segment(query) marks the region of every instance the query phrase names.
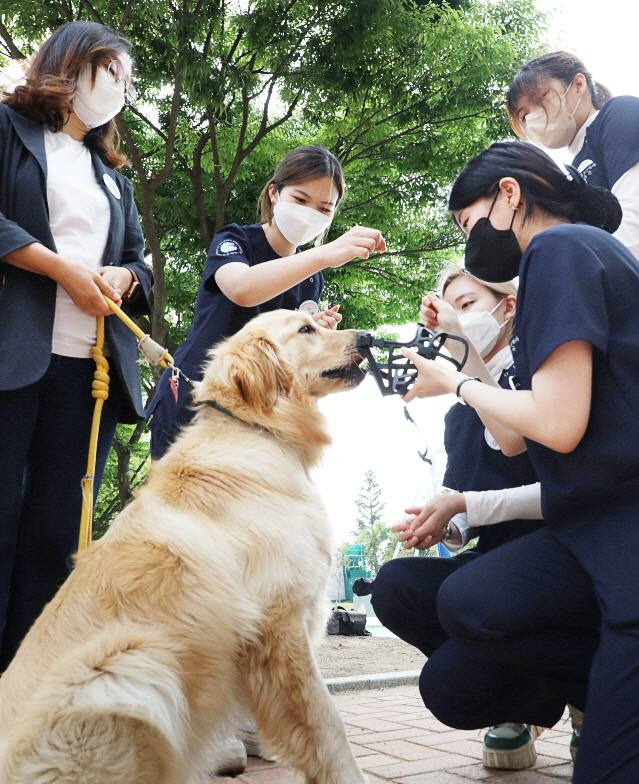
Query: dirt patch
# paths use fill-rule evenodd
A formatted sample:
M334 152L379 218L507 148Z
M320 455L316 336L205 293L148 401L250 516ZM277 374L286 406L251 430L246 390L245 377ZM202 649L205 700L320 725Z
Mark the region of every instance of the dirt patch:
M419 650L396 638L369 636L371 637L349 637L336 635L325 637L318 653L319 666L324 677L335 677L390 672L416 670L421 669L425 661L425 657Z

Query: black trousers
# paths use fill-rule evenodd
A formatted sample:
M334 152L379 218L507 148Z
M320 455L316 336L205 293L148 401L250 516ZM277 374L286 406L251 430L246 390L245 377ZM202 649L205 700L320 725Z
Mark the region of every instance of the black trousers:
M85 472L94 401L90 394L94 365L92 360L52 355L50 366L43 377L34 384L17 390L0 392L0 476L2 484L0 515L0 671L6 669L27 631L71 570L71 555L77 548L81 507L81 480ZM96 495L121 408L123 395L119 382L111 375L110 395L103 408L95 478Z
M441 585L484 559L484 555L469 550L453 558L398 558L384 564L372 585L372 603L377 616L385 626L402 639L420 649L428 658L422 670L419 686L424 705L445 725L460 729L477 729L510 721L553 726L563 714L565 700L533 678L525 677L517 668L494 657L469 649L452 639L442 625L437 614L437 598ZM481 591L482 601L490 603L497 588L487 580ZM504 548L497 548L494 552L498 553Z

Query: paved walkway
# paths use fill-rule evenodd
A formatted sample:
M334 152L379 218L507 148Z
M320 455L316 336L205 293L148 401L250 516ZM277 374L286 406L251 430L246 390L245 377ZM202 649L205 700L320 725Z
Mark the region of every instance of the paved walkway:
M481 764L482 732L452 730L441 724L426 711L415 686L334 695L334 699L344 720L354 752L370 784L465 784L469 782L498 782L502 784L558 784L571 781L572 773L569 750L570 726L567 716L552 730L546 730L536 742L538 758L535 768L524 771L488 771ZM249 766L244 775L236 779L216 777L210 780L216 784L229 784L233 782L245 784L303 784L303 777L275 764L249 757Z

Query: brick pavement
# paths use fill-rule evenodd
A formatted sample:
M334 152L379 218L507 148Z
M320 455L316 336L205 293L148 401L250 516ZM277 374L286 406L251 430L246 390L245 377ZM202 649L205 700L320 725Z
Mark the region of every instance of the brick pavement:
M572 773L569 750L571 729L567 714L555 728L545 731L536 742L538 758L535 768L523 771L489 771L481 765L482 732L453 730L441 724L425 710L416 687L401 687L343 694L332 696L344 720L352 747L361 767L367 773L369 784L467 784L471 782L498 782L502 784L558 784L571 781ZM249 767L241 777L235 779L216 777L210 780L212 784L303 784L302 776L275 764L249 757Z

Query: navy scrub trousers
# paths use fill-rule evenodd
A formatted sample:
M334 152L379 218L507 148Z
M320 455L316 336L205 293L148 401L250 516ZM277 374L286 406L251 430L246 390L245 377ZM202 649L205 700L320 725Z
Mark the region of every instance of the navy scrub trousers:
M505 551L510 545L505 545L485 554L467 550L452 558L405 557L391 560L385 564L372 584L372 604L377 616L384 626L405 641L421 650L428 658L422 670L419 683L420 693L426 707L445 725L458 729L477 729L512 721L551 727L558 721L564 711L565 700L533 679L523 676L518 667L512 667L500 659L468 648L449 638L449 634L438 619L436 606L439 587L452 579L451 575L462 575L477 562L493 555L498 562L511 557ZM507 596L508 584L487 587L480 603L490 604L495 590L502 590ZM587 670L581 682L584 693ZM524 542L529 536L523 536L514 543Z
M639 585L639 525L636 503L619 503L604 516L596 513L585 514L580 522L551 530L542 530L504 546L504 554L495 551L451 576L441 587L438 597L438 611L443 626L453 639L469 651L509 664L577 707L585 707L585 717L575 769L574 782L593 784L630 784L638 780L639 754L637 707L639 700ZM488 603L476 587L489 583L497 588ZM587 680L587 702L583 705L584 684Z
M2 503L0 507L0 584L0 673L7 668L23 638L44 607L67 577L72 567L70 556L77 548L81 508L81 480L85 473L94 400L91 396L91 384L95 367L93 360L52 355L50 365L42 378L29 386L10 391L0 391L0 475L3 481ZM122 404L124 392L112 371L109 395L102 412L94 487L98 489Z

